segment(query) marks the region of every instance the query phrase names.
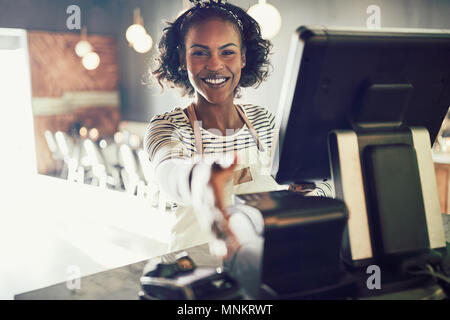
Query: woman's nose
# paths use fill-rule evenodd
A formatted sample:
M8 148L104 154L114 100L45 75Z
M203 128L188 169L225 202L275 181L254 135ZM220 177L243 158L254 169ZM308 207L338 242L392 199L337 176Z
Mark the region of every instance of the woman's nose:
M217 71L222 69L223 67L223 63L219 56L217 55L211 55L210 58L209 58L206 66L207 70L212 71Z

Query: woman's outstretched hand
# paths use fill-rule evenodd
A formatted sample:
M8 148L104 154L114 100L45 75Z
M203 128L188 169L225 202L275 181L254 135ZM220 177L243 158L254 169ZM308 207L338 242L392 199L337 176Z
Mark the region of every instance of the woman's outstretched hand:
M224 257L226 259L232 256L238 249L240 245L239 242L229 226L229 215L226 210L226 202L225 198L226 194L226 189L233 178L233 172L237 165L237 156L235 155L232 163L229 167L225 168L218 164L213 164L209 183L212 187L215 200L215 206L220 212L222 216L213 222L212 230L218 239L223 240L225 243L228 251Z

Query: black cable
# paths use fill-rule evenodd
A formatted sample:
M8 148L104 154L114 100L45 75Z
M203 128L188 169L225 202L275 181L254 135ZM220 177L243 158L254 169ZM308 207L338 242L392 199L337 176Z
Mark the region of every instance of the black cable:
M450 284L450 277L448 277L443 274L439 273L435 271L432 265L426 263L425 268L424 268L417 271L409 270L407 270L408 274L415 275L427 275L431 276L437 283L437 279L439 279L443 281L448 284Z
M448 298L450 298L450 277L446 276L444 272L441 271L443 270L436 270L434 268L431 264L427 264L422 267L415 267L419 270L410 270L414 268L409 268L406 272L411 275L416 275L418 276L423 275L427 275L433 278L437 285L439 285L442 289L447 297ZM438 268L440 269L440 265L438 265Z

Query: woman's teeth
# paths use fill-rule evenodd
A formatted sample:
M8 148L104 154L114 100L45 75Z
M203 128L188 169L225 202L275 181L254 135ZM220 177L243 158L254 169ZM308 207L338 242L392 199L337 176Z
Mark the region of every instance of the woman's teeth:
M224 78L218 78L216 79L205 79L203 80L209 84L218 85L219 85L223 83L228 79Z

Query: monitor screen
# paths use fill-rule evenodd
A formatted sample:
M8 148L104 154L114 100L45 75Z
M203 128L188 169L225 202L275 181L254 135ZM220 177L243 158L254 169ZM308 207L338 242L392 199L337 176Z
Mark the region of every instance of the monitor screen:
M298 28L292 38L277 114L277 129L279 133L274 142L275 151L272 161L272 175L279 184L297 183L327 178L331 178L327 139L331 130L350 129L358 132L367 130L402 129L412 126L421 126L428 129L432 144L436 137L450 104L450 30L404 29L381 29L306 27Z

